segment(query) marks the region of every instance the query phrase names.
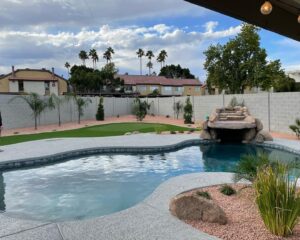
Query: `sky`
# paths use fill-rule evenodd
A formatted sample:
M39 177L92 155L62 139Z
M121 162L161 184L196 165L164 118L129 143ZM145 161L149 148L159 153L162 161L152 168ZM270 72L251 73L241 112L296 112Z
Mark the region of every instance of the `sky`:
M0 75L10 72L12 64L17 68L34 68L38 69L45 68L50 69L54 67L56 72L67 77L67 71L64 67L66 60L72 65L81 63L78 54L80 50L89 51L92 47L97 50L99 57L98 68L104 67L105 61L102 56L106 48L110 46L115 50L113 61L116 65L120 73L139 74L139 61L136 54L137 49L152 50L156 57L163 48L169 53L165 64L179 64L190 69L193 74L199 77L201 81L205 81L206 75L203 65L205 58L203 53L211 44L224 43L239 33L242 22L218 13L211 11L181 0L153 0L149 1L141 0L0 0ZM300 70L300 43L277 34L264 30L260 30L261 46L267 50L269 60L280 59L286 71L294 70ZM161 65L154 60L154 71L158 73ZM146 58L144 58L143 67L143 74L147 73L146 64ZM87 65L92 67L92 61L88 60Z

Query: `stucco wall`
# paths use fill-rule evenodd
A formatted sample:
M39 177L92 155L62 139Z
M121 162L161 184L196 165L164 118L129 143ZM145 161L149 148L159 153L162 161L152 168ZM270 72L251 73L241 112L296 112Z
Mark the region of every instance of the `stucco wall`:
M227 106L233 96L236 96L238 100L243 100L249 109L251 114L261 119L266 129L271 129L272 131L292 133L289 129L289 125L294 123L294 121L297 117L300 118L300 91L293 93L265 93L237 95L224 95L194 96L190 97L192 103L194 107L194 117L197 123L204 120L206 116L210 114L217 107ZM8 101L14 96L4 95L0 95L0 110L2 113L3 123L5 128L11 128L32 127L33 123L31 111L23 101L17 100L9 104ZM185 102L186 97L170 97L168 98L143 98L151 105L149 113L157 115L175 117L173 106L174 102L178 101ZM104 98L105 117L132 114L133 98ZM69 122L77 120L77 115L75 107L72 101L64 104L62 111L62 122ZM85 113L82 119L95 119L99 98L95 97L90 105L85 109ZM41 115L40 124L52 124L57 123L57 112L48 110ZM183 112L178 117L183 118Z

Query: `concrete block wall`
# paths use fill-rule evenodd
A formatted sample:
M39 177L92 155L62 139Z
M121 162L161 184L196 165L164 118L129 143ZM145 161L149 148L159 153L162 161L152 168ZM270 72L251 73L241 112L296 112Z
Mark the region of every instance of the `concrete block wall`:
M34 121L31 110L28 106L23 100L19 99L9 102L15 96L7 95L0 95L0 110L2 114L3 128L8 129L30 127L34 127ZM126 115L131 114L132 110L132 103L133 99L127 98L104 98L104 102L105 116L108 117L120 115ZM76 107L72 100L63 104L61 108L61 119L62 123L71 122L76 122L78 118ZM39 125L55 124L58 123L58 114L56 109L52 110L48 109L42 113L38 121ZM88 120L95 119L95 115L97 111L99 101L100 97L93 97L88 105L84 110L84 115L80 118L83 120Z
M300 118L300 92L292 93L263 93L255 94L233 95L193 96L190 97L194 111L194 118L196 122L202 121L216 108L228 105L230 101L234 96L239 100L244 100L245 104L249 109L250 113L254 116L262 120L266 130L270 129L272 131L288 133L292 133L288 126L294 123L295 118ZM5 95L0 95L0 111L2 112L3 124L6 129L28 127L33 127L34 122L32 118L31 111L25 102L19 99L12 102L8 103L13 96ZM170 97L168 98L144 98L150 105L149 114L164 116L168 115L172 118L176 117L173 108L174 102L180 101L184 104L187 97ZM105 117L128 115L132 113L134 98L104 98ZM71 101L65 103L61 109L61 113L62 122L77 122L77 112L74 103ZM58 119L56 110L48 110L41 114L39 121L40 125L53 124L57 123ZM92 101L84 111L84 115L81 119L95 119L95 116L99 101L99 97L90 98ZM183 119L183 111L178 117Z

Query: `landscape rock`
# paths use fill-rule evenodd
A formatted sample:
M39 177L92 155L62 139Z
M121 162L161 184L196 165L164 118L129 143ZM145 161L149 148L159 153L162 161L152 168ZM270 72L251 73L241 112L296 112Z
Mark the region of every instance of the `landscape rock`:
M273 138L270 133L264 130L262 130L258 132L256 136L255 141L258 143L263 143L265 141L273 141Z
M128 132L123 135L132 135L132 133L130 132Z
M256 118L255 120L256 126L256 128L258 132L262 130L263 130L263 125L261 121L261 120Z
M182 220L201 220L205 222L218 223L223 225L227 223L227 218L225 213L217 204L210 200L204 198L195 194L189 195L185 195L181 194L172 199L170 206L170 210L172 214Z
M244 135L244 142L250 142L255 139L255 138L257 134L256 130L253 128L251 129L250 129L247 131L246 132Z
M210 131L204 130L202 130L200 134L200 138L201 138L205 140L211 140L211 136L209 132Z

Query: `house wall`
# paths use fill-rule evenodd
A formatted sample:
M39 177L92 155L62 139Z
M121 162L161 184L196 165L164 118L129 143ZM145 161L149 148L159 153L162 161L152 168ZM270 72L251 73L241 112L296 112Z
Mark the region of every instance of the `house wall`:
M39 78L52 79L52 73L48 71L40 71L20 70L15 72L16 77L25 78ZM12 76L10 75L2 79L0 79L0 92L5 93L14 93L19 92L18 85L18 81L9 81L9 78ZM24 91L27 92L35 92L41 95L45 95L45 90L44 81L24 81ZM60 94L60 95L66 92L67 92L67 82L62 78L55 76L55 79L59 80L55 82L55 86L52 86L52 82L50 82L50 93Z
M266 130L287 133L292 133L288 126L294 123L295 118L300 118L300 92L290 92L286 93L266 93L238 95L222 95L192 96L190 97L194 110L194 117L195 121L200 123L216 108L228 105L231 99L235 96L240 102L242 99L252 115L262 120ZM13 96L7 95L0 95L0 110L2 113L4 128L12 128L33 127L33 123L31 111L25 103L19 99L12 102L8 103ZM151 105L149 113L157 115L175 117L173 106L176 101L185 102L187 97L180 97L154 98L144 98ZM105 117L132 114L133 102L134 98L104 98ZM64 104L61 110L63 122L73 122L77 120L77 113L73 102L69 102ZM99 97L94 97L91 104L86 108L82 119L95 119ZM41 115L40 122L41 125L57 123L57 112L54 110L50 111L48 110ZM183 118L183 113L180 113L180 118Z

